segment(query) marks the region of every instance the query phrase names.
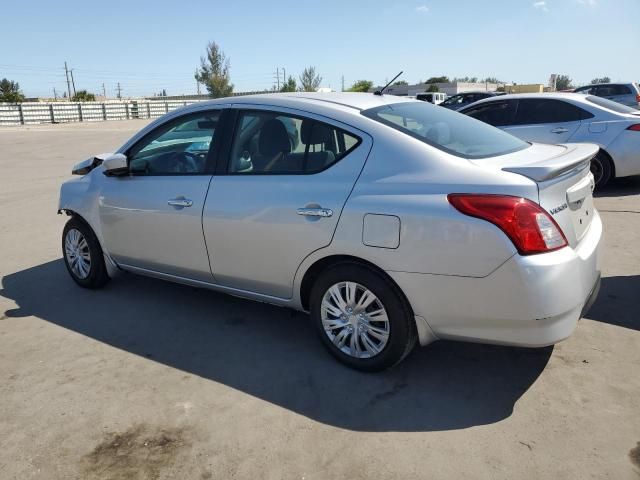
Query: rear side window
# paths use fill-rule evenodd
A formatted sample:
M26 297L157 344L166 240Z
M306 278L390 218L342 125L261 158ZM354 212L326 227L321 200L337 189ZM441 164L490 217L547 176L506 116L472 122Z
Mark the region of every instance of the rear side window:
M606 109L613 111L617 113L626 114L637 114L638 110L633 108L610 100L603 98L595 96L587 96L586 99L593 104Z
M552 99L520 99L518 104L515 123L521 125L570 122L593 117L593 115L586 111L569 103L560 100Z
M627 95L632 94L631 89L625 85L614 84L612 85L606 85L598 86L596 90L596 95L605 97L610 96L623 95Z
M359 138L343 130L315 120L275 112L259 111L245 111L240 113L232 146L229 173L238 174L313 174L326 169L340 160L358 146L360 142Z
M446 152L463 158L476 159L502 155L527 148L529 144L511 135L483 122L451 110L421 102L407 102L381 106L363 111L363 115Z
M515 100L509 100L507 101L497 101L484 103L466 110L463 112L467 115L494 126L504 126L513 124L515 120L516 107L517 103Z

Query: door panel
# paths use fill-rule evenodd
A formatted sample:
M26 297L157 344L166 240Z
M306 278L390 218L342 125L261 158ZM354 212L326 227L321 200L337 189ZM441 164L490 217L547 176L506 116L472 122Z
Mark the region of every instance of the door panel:
M555 144L568 142L571 137L578 129L581 123L579 120L574 122L565 122L550 124L520 125L516 125L501 127L505 131L522 139L528 141L543 143Z
M344 126L335 126L359 137L362 141L335 164L315 174L236 174L215 176L212 180L203 213L203 227L213 273L217 283L230 287L282 298L291 298L294 275L303 259L314 251L327 245L331 242L342 209L365 162L372 144L371 140L367 135ZM263 157L265 152L249 152L256 165L270 165L273 161L257 161ZM305 150L304 127L293 142L297 149ZM300 153L290 153L283 165ZM282 112L300 115L300 112L278 109ZM276 135L276 130L271 123L271 134ZM317 137L320 130L314 130L313 136ZM289 133L298 130L288 126ZM309 119L314 119L311 114L303 114ZM236 138L243 138L241 134L236 133ZM233 168L235 160L230 161Z
M211 177L207 175L190 176L133 176L108 178L104 183L99 208L105 245L111 256L119 263L204 281L213 281L202 231L201 215ZM168 205L170 201L187 205L191 202L191 206Z
M221 107L189 113L168 120L147 134L126 152L130 172L127 176L105 178L99 199L99 211L105 248L118 263L203 281L213 281L202 229L202 212L211 179L220 138L224 138L224 120Z

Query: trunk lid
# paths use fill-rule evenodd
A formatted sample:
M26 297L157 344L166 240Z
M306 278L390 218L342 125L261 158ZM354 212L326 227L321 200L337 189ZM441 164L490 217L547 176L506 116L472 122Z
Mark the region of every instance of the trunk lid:
M538 199L533 199L550 214L563 231L570 245L575 248L586 232L593 218L594 213L593 192L595 185L590 169L590 161L598 152L599 146L591 144L573 144L555 145L533 144L530 148L504 156L472 161L475 165L493 168L527 177L536 183L538 188Z

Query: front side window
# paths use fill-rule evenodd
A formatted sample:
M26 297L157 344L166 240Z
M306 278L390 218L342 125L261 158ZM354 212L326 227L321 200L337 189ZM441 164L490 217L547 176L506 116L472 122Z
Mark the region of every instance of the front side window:
M450 97L443 102L444 105L458 105L464 103L464 96L462 95L455 95L451 97Z
M220 111L208 111L183 116L159 127L141 140L128 153L130 173L138 175L170 175L201 174L205 172L207 159L220 115Z
M359 138L340 129L315 120L275 112L257 111L240 112L230 158L229 173L238 174L313 174L330 167L352 151L360 142Z
M360 112L365 116L386 125L443 151L464 158L475 159L501 155L528 148L529 144L492 126L470 117L451 110L418 102L407 102L381 106Z
M523 125L571 122L580 120L592 117L593 115L578 107L564 101L553 99L520 99L518 103L516 118L516 124Z
M513 124L515 120L515 115L517 102L514 100L509 100L507 101L497 101L484 103L466 110L463 112L467 115L494 126L505 126Z

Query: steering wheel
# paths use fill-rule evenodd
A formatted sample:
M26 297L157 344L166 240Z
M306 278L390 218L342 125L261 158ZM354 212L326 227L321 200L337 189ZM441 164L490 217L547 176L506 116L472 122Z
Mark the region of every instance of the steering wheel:
M175 162L177 168L178 173L197 173L199 170L198 166L199 164L197 155L193 153L184 151L182 152L174 152L171 157L171 161Z

